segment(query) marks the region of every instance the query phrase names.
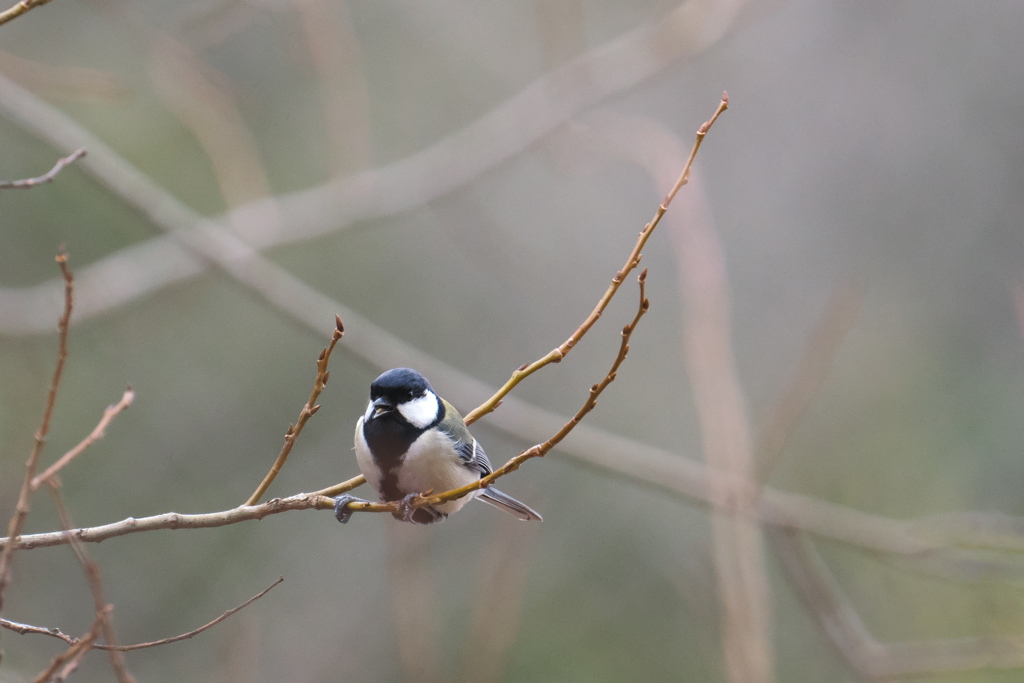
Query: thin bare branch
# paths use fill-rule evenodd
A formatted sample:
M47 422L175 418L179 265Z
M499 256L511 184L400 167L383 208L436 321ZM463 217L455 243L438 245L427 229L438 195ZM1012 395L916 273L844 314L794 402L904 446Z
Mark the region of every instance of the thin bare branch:
M200 627L186 633L163 639L129 645L118 645L98 644L90 645L93 649L109 651L125 652L155 647L190 639L220 623L264 596L271 590L284 581L283 575L265 589L234 608L228 610L216 618ZM0 626L22 634L31 634L46 635L60 639L74 646L80 644L83 640L69 636L56 628L47 628L27 625L0 619Z
M687 160L683 172L666 196L661 205L661 214L663 214L679 190L688 183L693 162L705 136L717 119L728 107L729 102L727 93L723 92L721 102L711 118L700 126L696 134L696 141Z
M543 357L516 370L502 387L486 401L468 414L465 419L467 424L471 424L483 416L495 410L505 396L510 392L524 379L546 365L559 362L565 357L599 319L618 290L627 275L639 265L642 250L653 233L678 190L688 181L693 162L704 138L719 115L728 108L728 95L723 93L722 98L712 117L699 127L696 137L696 141L677 181L660 206L652 219L640 233L637 240L624 265L615 275L606 291L588 317L566 341Z
M112 650L124 652L160 646L189 639L213 627L261 598L278 585L284 581L284 577L282 576L265 589L234 608L228 610L213 620L194 630L172 637L148 642L122 646L116 646L96 645L95 649Z
M68 156L60 159L59 159L50 171L41 176L30 178L11 181L0 181L0 189L25 189L34 187L37 185L52 182L59 172L72 163L86 155L86 149L80 148Z
M333 501L329 498L308 494L300 494L282 499L272 499L259 505L243 506L226 511L202 514L181 514L172 512L144 518L128 518L119 522L95 527L74 529L69 532L60 531L21 536L13 546L19 549L31 549L69 544L73 538L85 543L98 542L129 534L165 529L171 530L205 528L214 528L251 520L258 520L268 516L294 510L333 509ZM9 538L1 538L0 543L7 547Z
M40 486L49 480L64 467L94 443L104 437L106 429L110 423L118 414L131 405L135 397L134 391L129 387L124 393L119 402L106 408L100 421L91 433L77 445L66 453L62 457L43 472L32 479L30 485L33 491L37 490Z
M70 319L74 304L74 280L73 275L67 264L67 255L62 248L56 257L64 279L64 311L58 323L59 333L58 356L47 397L40 427L35 434L34 445L27 462L25 475L15 510L8 524L8 537L15 539L21 534L30 506L30 499L33 492L31 485L40 457L45 446L60 384L68 353L67 345ZM5 544L0 555L0 612L3 605L3 593L9 582L9 574L17 544Z
M7 23L31 10L35 8L49 3L52 0L22 0L8 9L0 13L0 25Z
M332 338L327 347L323 349L317 361L317 372L312 390L308 400L301 410L299 417L294 425L290 425L286 433L284 445L270 470L254 493L250 496L245 505L256 505L269 488L286 461L298 437L309 418L316 413L319 407L316 403L328 380L330 374L328 367L331 355L337 343L344 336L344 327L341 317L335 315L336 326L332 334Z
M69 644L73 644L78 641L76 638L64 633L58 628L49 628L30 625L12 621L6 619L0 618L0 627L24 635L31 634L55 637Z

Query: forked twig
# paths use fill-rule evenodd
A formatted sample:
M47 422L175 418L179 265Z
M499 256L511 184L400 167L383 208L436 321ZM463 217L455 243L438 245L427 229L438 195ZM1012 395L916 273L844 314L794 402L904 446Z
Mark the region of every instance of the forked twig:
M98 636L102 619L98 615L88 632L81 638L75 638L68 649L54 658L49 667L35 677L32 683L49 683L63 668L75 666L88 651L94 647L94 642Z
M561 361L593 326L601 316L616 293L627 275L639 265L642 250L668 208L679 189L688 182L693 162L705 136L721 113L728 109L728 94L723 92L722 98L712 117L700 126L696 135L696 140L684 167L676 182L659 207L653 218L640 233L637 240L624 265L614 276L608 288L588 317L566 341L538 360L522 366L513 372L509 379L492 397L466 415L465 422L469 425L497 408L503 398L527 377L547 365Z
M86 149L80 148L66 157L59 159L55 164L50 171L38 177L8 181L0 181L0 189L25 189L34 187L37 185L52 182L59 172L72 163L86 155ZM0 20L0 25L4 22Z
M270 470L260 485L244 504L248 506L256 505L269 488L286 461L300 433L308 420L321 408L316 402L327 382L330 374L328 367L330 357L337 343L342 337L344 333L344 327L340 316L335 315L336 326L329 344L322 351L317 362L317 375L309 399L303 407L295 424L291 424L286 432L284 445Z
M640 319L649 309L650 303L645 294L647 269L643 269L638 279L640 294L638 307L633 320L622 329L620 347L615 359L604 379L591 387L588 397L576 414L554 435L546 441L530 448L509 460L506 464L471 484L434 495L422 495L412 500L407 506L413 509L429 505L433 506L461 498L475 491L489 486L498 479L516 470L527 460L538 457L543 457L568 435L596 405L597 399L607 386L615 380L619 368L629 352L629 340ZM387 503L375 503L364 501L350 501L347 505L348 511L391 512L399 512L399 504L395 502Z
M77 445L66 453L42 473L34 477L29 484L34 492L43 484L48 482L55 474L94 443L105 436L105 430L116 416L131 405L135 397L134 391L129 386L119 402L106 408L100 421L91 433Z
M74 303L74 280L73 275L67 264L67 256L62 247L55 258L62 272L65 285L64 310L58 324L59 330L59 344L57 361L51 381L40 427L35 434L35 442L26 464L26 471L15 510L8 524L7 537L15 540L21 534L30 506L30 499L33 492L31 485L40 457L45 446L59 388L68 353L68 339L69 323ZM3 593L9 581L9 569L17 547L17 543L7 543L0 554L0 612L3 605Z

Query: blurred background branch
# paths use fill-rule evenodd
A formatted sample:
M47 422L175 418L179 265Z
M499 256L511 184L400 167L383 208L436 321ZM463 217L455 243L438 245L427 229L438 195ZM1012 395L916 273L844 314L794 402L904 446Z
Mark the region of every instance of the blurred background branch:
M1024 637L978 637L909 642L883 643L874 638L846 597L838 582L809 540L800 532L779 529L769 532L773 547L787 569L790 579L831 642L852 667L871 680L884 680L989 668L1012 669L1024 667Z
M699 184L695 184L686 202L688 209L678 231L672 233L684 299L684 354L701 428L704 455L708 468L727 476L713 479L709 493L716 511L711 517L715 565L719 583L722 639L726 666L733 683L767 683L775 680L771 598L765 567L763 544L754 512L757 502L755 468L751 431L743 391L740 387L731 345L731 313L724 261Z
M235 207L232 213L217 219L233 226L245 240L258 249L322 236L357 222L404 212L451 192L525 149L566 121L607 98L649 78L681 59L692 59L724 36L744 3L737 1L696 0L683 3L657 25L637 29L566 63L462 130L407 158L372 171L364 171L305 190ZM167 285L199 274L207 266L169 241L154 239L108 256L79 273L81 294L78 321L105 313ZM137 171L129 171L110 147L11 81L0 78L0 105L11 120L60 149L86 143L94 156L84 167L118 194L130 196L156 214L164 203ZM0 332L7 334L35 334L49 329L39 320L49 306L51 282L23 291L0 289ZM275 207L289 227L285 232L254 218ZM202 220L194 215L183 222L197 228ZM100 284L114 281L122 284L114 292ZM587 80L575 78L581 71L591 75Z

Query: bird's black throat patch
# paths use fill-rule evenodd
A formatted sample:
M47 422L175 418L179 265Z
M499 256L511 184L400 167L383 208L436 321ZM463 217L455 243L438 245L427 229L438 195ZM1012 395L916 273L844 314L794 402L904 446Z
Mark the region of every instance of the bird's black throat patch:
M398 489L397 471L409 447L423 432L404 421L393 419L391 414L373 419L363 425L363 434L373 458L382 473L380 496L386 502L400 500L405 494Z
M363 435L374 461L381 473L381 478L379 494L382 500L386 502L398 501L411 493L423 493L415 491L404 491L399 487L398 474L408 449L423 433L435 427L445 418L447 412L443 402L438 398L438 409L436 418L431 424L423 428L418 428L409 423L397 409L370 419L363 424ZM413 520L422 523L431 523L425 519L418 519L424 515L430 517L430 521L436 521L434 515L426 509L416 510Z

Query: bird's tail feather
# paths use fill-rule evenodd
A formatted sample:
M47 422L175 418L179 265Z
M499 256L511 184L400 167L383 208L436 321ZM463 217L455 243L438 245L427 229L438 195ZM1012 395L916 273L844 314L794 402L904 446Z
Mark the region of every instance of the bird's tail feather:
M523 503L496 489L492 488L487 488L481 490L477 497L482 500L515 516L521 520L528 521L534 520L539 521L543 521L541 515Z

